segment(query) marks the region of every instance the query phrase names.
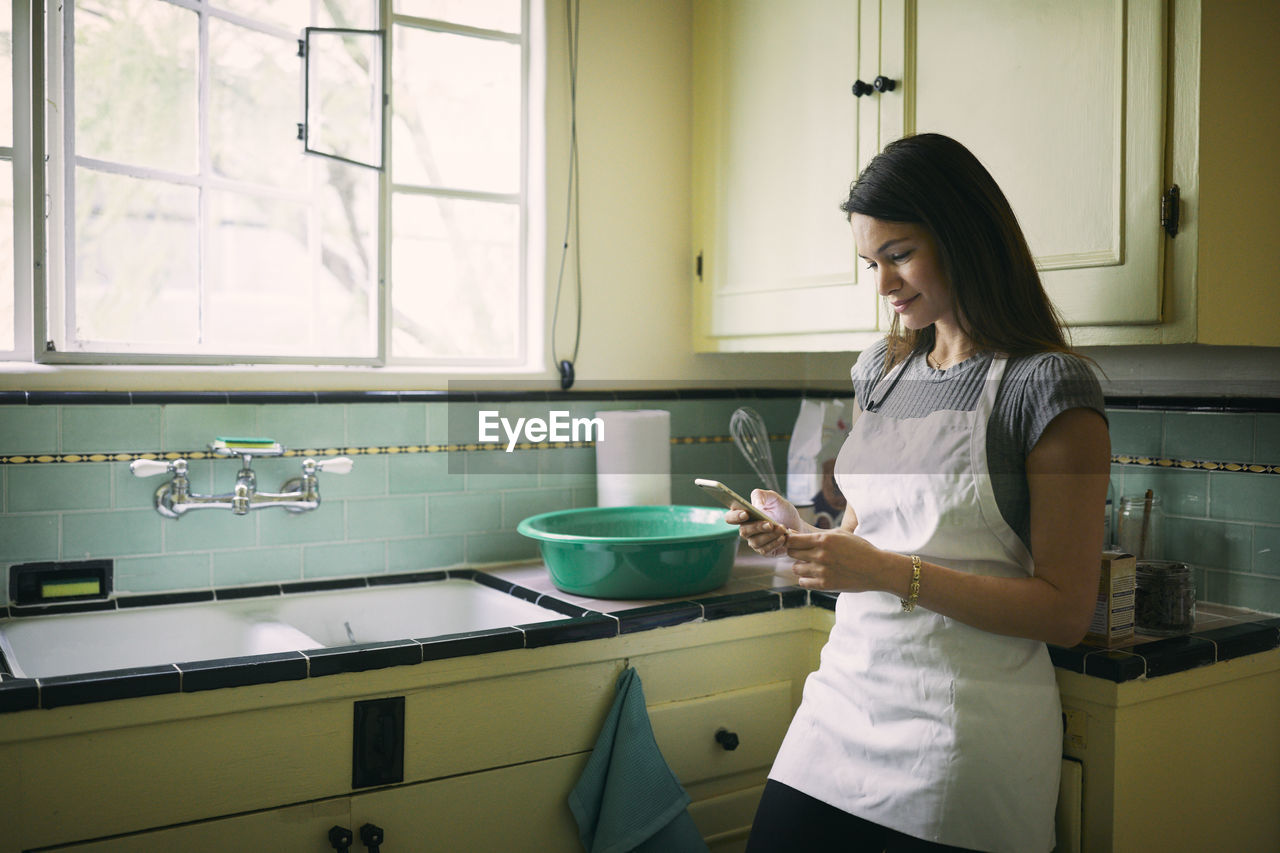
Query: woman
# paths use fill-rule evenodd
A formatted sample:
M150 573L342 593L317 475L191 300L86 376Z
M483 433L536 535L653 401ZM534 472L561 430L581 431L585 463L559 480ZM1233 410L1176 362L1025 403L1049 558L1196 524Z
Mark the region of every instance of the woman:
M874 159L854 183L842 208L848 214L857 251L895 315L888 337L862 353L852 371L856 402L853 428L837 459L835 479L849 502L839 529L820 531L803 523L792 506L774 492L754 491L751 499L778 523L749 523L741 510L726 515L759 554L789 554L801 587L839 592L835 625L770 774L749 842L750 853L772 850L922 850L1047 851L1052 848L1062 737L1060 701L1045 643L1072 646L1085 634L1096 601L1110 450L1100 386L1085 363L1070 353L1013 212L991 176L969 151L949 137L927 134L897 140Z

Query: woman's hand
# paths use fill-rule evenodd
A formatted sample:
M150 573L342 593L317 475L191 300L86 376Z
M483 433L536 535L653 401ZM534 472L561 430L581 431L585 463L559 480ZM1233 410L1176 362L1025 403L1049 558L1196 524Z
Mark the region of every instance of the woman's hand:
M800 586L811 589L850 592L897 589L892 576L892 555L879 549L865 539L841 528L832 530L817 530L807 533L791 533L786 539L786 554L796 561L793 568Z
M729 523L739 525L740 536L758 553L764 556L783 556L789 531L801 530L806 527L794 506L783 497L770 490L754 489L751 494L752 503L775 521L769 523L754 521L744 510L730 509L724 519Z

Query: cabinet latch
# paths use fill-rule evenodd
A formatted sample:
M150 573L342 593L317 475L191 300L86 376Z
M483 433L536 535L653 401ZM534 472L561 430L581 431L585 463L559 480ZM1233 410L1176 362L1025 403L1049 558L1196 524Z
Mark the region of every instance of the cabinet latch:
M695 269L697 277L700 282L703 278L703 254L701 251L697 254Z
M1160 223L1165 232L1171 237L1176 236L1179 227L1180 211L1180 191L1179 186L1175 184L1165 191L1161 198Z

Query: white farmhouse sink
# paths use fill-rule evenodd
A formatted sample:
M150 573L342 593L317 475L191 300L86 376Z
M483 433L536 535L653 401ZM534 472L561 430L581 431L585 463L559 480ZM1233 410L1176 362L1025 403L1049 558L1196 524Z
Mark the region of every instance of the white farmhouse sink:
M391 640L416 639L568 618L556 612L470 580L450 579L425 583L354 588L230 600L51 615L13 617L0 621L0 648L15 676L34 678L340 646Z
M560 614L501 591L465 579L449 579L422 584L328 591L287 595L273 600L272 618L293 625L326 647L403 639L420 639L451 634L567 618Z
M0 647L16 677L42 677L317 648L322 645L291 625L245 617L236 607L212 602L119 610L25 617L0 622Z

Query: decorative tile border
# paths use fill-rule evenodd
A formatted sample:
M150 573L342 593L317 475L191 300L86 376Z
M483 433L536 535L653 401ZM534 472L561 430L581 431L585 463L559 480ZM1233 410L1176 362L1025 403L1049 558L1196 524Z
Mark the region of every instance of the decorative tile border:
M0 455L0 465L59 464L129 462L140 459L173 461L182 458L190 461L225 458L204 450L194 450L189 452L81 453L24 454ZM501 444L456 443L438 444L288 449L281 455L285 458L298 458L331 456L386 455L391 456L439 453L505 451L507 446ZM1268 464L1207 460L1189 460L1117 454L1111 456L1110 463L1127 466L1240 473L1280 474L1280 464ZM591 448L596 443L588 441L571 442L520 442L513 447L526 451L537 450ZM733 437L725 435L674 437L670 439L671 446L678 446L733 443ZM774 433L769 435L770 442L788 442L792 436L788 433Z
M179 459L196 460L234 458L217 455L207 450L193 450L184 452L175 451L65 453L0 455L0 465L130 462L141 459L173 461ZM297 458L348 455L409 455L431 453L506 451L506 445L501 443L451 443L437 444L287 449L279 456L286 458ZM570 442L521 442L514 445L515 450L535 450L589 448L596 446L594 441ZM728 435L671 437L671 446L732 443L734 439ZM769 435L770 441L790 441L790 433L778 433Z
M1169 469L1219 471L1272 474L1280 474L1280 464L1267 464L1232 462L1205 460L1187 460L1118 454L1111 457L1111 463L1116 464L1143 467L1153 467Z

